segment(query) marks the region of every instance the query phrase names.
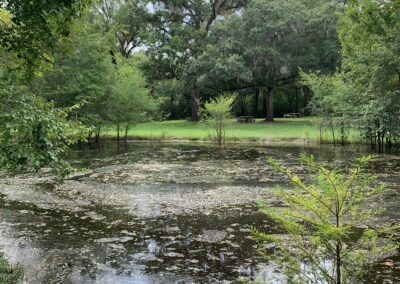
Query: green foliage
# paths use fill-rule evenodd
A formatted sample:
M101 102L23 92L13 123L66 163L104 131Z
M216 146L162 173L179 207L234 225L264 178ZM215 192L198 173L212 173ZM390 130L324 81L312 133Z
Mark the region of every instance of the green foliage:
M147 36L148 24L151 19L150 14L146 7L147 1L139 0L124 1L120 0L102 0L94 2L93 8L90 12L93 17L91 25L98 31L100 30L103 37L110 50L117 50L123 58L129 58L133 50L145 42Z
M313 73L307 74L301 71L302 84L310 86L314 96L308 107L311 114L318 117L321 131L320 134L322 136L323 129L327 129L332 134L332 140L334 144L338 141L343 145L348 142L349 128L351 127L352 119L348 116L354 109L352 104L346 99L351 96L353 91L352 86L347 84L340 75L323 75L319 73ZM324 139L320 136L320 142Z
M15 284L24 282L23 281L23 271L21 266L16 266L10 265L10 264L1 254L0 256L0 283L8 284L11 283Z
M125 130L125 137L126 139L130 127L149 118L156 113L157 103L149 95L148 91L145 86L145 81L139 69L137 68L135 58L132 60L125 61L121 60L116 73L116 80L113 94L107 99L107 120L118 126L118 131L122 123Z
M334 14L339 8L335 4L324 1L310 1L278 0L274 1L259 0L251 2L241 13L232 15L216 23L210 31L209 42L206 50L201 54L197 63L187 70L188 74L197 74L197 82L206 87L223 91L247 90L246 95L253 89L257 93L256 101L260 92L266 97L272 95L272 91L284 85L294 85L298 75L299 68L306 70L321 70L325 73L333 72L339 59L339 43L336 28L336 18ZM271 113L272 120L273 107L269 102L267 112ZM258 100L253 108L256 114Z
M385 1L381 3L377 1L351 1L343 14L339 18L339 36L341 43L342 66L335 76L327 78L312 76L308 78L308 83L316 94L316 101L323 97L332 96L332 104L331 113L335 116L352 122L352 126L360 129L365 137L370 140L372 146L378 146L381 151L385 143L389 148L394 144L400 144L400 79L399 75L400 65L400 45L398 39L400 35L400 22L398 16L400 12L400 5L398 1ZM328 87L330 94L324 94L324 87Z
M21 67L29 79L32 78L35 72L42 67L45 62L49 60L51 49L58 45L60 40L69 34L69 30L71 21L79 16L83 8L87 5L89 1L83 0L63 0L41 1L34 1L16 0L14 1L6 1L1 5L2 10L6 11L12 16L9 23L0 20L0 46L8 52L15 53L21 61Z
M79 121L89 128L89 138L94 134L98 137L104 122L111 122L119 129L123 126L126 138L129 128L133 125L147 118L150 113L155 113L156 103L149 96L144 79L137 66L143 60L138 56L128 59L118 55L110 56L103 38L90 27L91 20L86 18L77 23L72 31L72 37L65 43L70 51L63 50L55 54L55 60L52 69L36 82L36 90L41 92L48 99L54 101L57 107L68 107L78 103L82 105L71 114L70 118Z
M368 265L395 251L396 246L387 238L391 228L385 228L377 229L368 227L369 222L382 213L381 209L368 206L368 199L383 192L384 187L376 183L375 178L365 173L363 169L372 157L368 156L357 159L346 172L331 170L316 162L312 156L301 155L300 160L307 168L310 174L305 181L277 162L270 159L269 162L276 171L289 178L293 186L291 189L285 188L277 188L274 192L277 199L283 202L283 206L277 207L263 202L259 202L260 210L275 222L285 235L260 232L252 228L253 236L262 243L274 243L278 247L266 250L264 245L260 252L265 256L272 259L282 265L291 282L298 283L354 283L362 273L368 270Z
M215 132L216 143L220 146L222 145L225 139L225 131L227 126L229 122L232 117L232 105L235 99L236 95L224 95L218 97L214 100L205 103L203 110L203 117L206 123L212 126Z
M253 2L240 18L243 22L239 30L241 47L245 50L241 51L249 68L252 72L254 80L265 86L274 86L280 84L280 80L284 80L297 75L299 67L309 70L322 68L329 71L335 68L338 55L337 51L338 41L335 32L336 25L334 15L335 5L330 5L323 1L295 1L291 0L279 1L269 1L259 0ZM326 48L325 45L337 46L334 50ZM321 49L325 49L326 54L320 54Z
M198 59L206 49L209 41L210 30L219 17L224 17L237 11L248 3L248 0L212 0L208 1L198 0L190 1L158 0L153 2L154 13L152 21L152 28L148 38L149 47L147 52L150 56L150 60L148 63L147 71L152 71L152 75L146 72L147 77L156 77L162 80L167 79L178 79L182 81L188 93L191 97L191 106L192 120L198 121L198 102L202 94L201 89ZM154 80L150 78L149 81Z
M187 117L186 102L184 96L181 95L185 93L183 83L175 79L170 79L168 80L161 80L154 83L153 88L154 93L156 93L159 99L159 110L163 118L171 119L175 119L181 117Z
M5 86L1 90L0 115L0 135L2 139L0 141L0 164L1 168L12 173L28 171L32 169L36 171L44 167L51 168L56 178L61 179L65 177L70 171L69 165L63 161L63 156L68 149L68 145L72 144L76 141L77 135L76 131L79 131L79 125L75 124L72 126L66 119L68 112L72 111L75 107L63 110L55 109L52 103L48 103L39 97L31 94L26 88Z
M14 173L35 170L45 167L51 167L56 176L60 180L69 172L70 168L62 159L70 144L76 141L77 133L81 129L79 124L70 123L67 119L68 113L77 109L77 104L71 104L69 108L63 109L55 109L53 103L49 103L41 97L43 91L40 87L36 89L33 81L51 68L54 52L65 47L64 42L69 35L72 21L80 15L87 2L83 0L51 1L33 1L18 0L3 2L0 11L0 76L1 80L0 103L0 165L2 169Z
M115 83L115 68L100 37L86 26L84 21L79 21L74 26L71 37L64 42L64 49L54 53L54 57L53 68L34 81L34 89L36 93L39 93L48 100L54 101L55 106L59 108L70 107L77 104L82 106L78 109L74 110L70 118L79 121L89 128L91 132L99 131L102 124L107 118L107 105L108 99L114 91Z
M389 147L393 143L398 143L400 135L400 101L399 97L400 89L400 78L399 74L400 66L400 43L398 39L400 35L400 21L398 16L400 12L400 3L396 1L387 1L380 3L373 1L354 1L340 19L340 25L339 34L342 44L343 70L343 77L348 78L347 83L353 85L356 91L350 98L351 102L355 102L352 116L357 122L367 138L371 139L373 144L379 144L381 149L384 142Z
M170 108L171 117L176 118L175 114L185 117L187 108L192 111L192 120L196 120L198 101L206 101L225 92L237 92L244 98L238 102L239 114L244 115L248 112L251 95L255 93L255 102L250 106L254 116L258 114L258 103L262 96L273 96L271 91L290 84L292 91L285 96L277 96L283 106L280 110L280 115L284 108L293 109L283 99L296 96L296 109L289 112L297 111L297 95L296 82L299 67L305 70L321 70L326 74L334 71L339 60L339 42L337 32L337 19L335 14L340 8L336 1L296 1L292 0L278 1L223 1L212 1L154 1L155 5L146 39L148 44L146 51L149 59L143 67L144 73L155 95L165 96L163 90L157 87L166 79L169 85L175 79L181 84L179 99L169 94L171 108L178 101L182 106L180 113ZM272 102L268 106L268 113L273 113Z

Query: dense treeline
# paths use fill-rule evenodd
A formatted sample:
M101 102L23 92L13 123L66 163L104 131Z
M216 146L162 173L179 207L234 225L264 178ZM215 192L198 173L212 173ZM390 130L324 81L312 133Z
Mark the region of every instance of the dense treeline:
M269 0L196 0L186 1L164 0L115 0L23 1L5 2L0 10L1 130L1 164L8 169L39 168L50 165L60 170L66 167L60 162L67 145L80 140L98 140L104 125L114 125L120 135L126 137L130 128L136 123L151 119L167 119L188 118L194 121L201 119L199 111L206 102L227 93L234 93L235 101L232 107L235 115L250 115L272 121L274 117L293 112L319 116L322 128L331 132L333 140L345 145L349 128L358 128L369 142L381 150L399 143L400 98L399 1Z
M206 5L201 1L193 1L191 6L186 3L162 1L155 6L149 38L147 43L149 60L144 68L151 87L161 96L168 99L168 104L163 104L163 109L169 118L189 117L193 120L198 120L198 104L227 91L239 93L235 105L235 114L242 115L264 116L269 121L273 120L274 114L281 115L287 112L302 112L310 98L309 89L297 81L300 68L306 71L319 70L328 74L334 72L339 58L339 42L337 34L337 20L335 13L340 11L343 6L331 1L243 1L239 2L215 0Z
M337 127L339 131L341 144L345 143L347 132L350 127L359 129L372 147L381 151L385 148L390 148L399 144L400 132L400 1L386 1L382 3L370 1L353 2L340 17L339 28L339 35L341 43L341 64L333 76L324 76L320 74L304 74L304 82L312 88L315 96L311 109L333 128ZM332 130L334 137L336 131Z

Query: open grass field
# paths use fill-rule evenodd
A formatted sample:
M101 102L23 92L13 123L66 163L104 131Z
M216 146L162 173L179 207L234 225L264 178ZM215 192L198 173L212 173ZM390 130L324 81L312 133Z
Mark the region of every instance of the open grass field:
M255 123L239 123L233 120L226 129L226 138L233 140L296 140L319 141L320 137L319 126L309 118L278 118L273 122L266 122L262 119L257 119ZM130 129L128 136L132 138L147 139L178 139L201 140L207 140L213 133L213 129L207 124L200 122L197 123L185 120L172 120L170 121L141 123ZM110 126L103 129L102 136L109 137L116 137L116 128ZM356 131L351 131L349 140L354 141L358 140L359 136ZM328 141L331 139L328 132L322 137Z

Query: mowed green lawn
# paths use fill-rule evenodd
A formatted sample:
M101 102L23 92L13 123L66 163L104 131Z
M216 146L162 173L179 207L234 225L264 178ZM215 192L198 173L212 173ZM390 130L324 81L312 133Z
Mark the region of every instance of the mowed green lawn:
M256 123L239 123L232 120L226 130L226 138L231 139L246 139L269 140L291 140L295 139L318 140L320 135L318 125L312 122L311 118L278 118L273 122L266 122L262 119L257 119ZM130 129L128 136L145 139L156 139L160 138L167 139L183 139L202 140L206 139L213 134L213 129L205 123L199 122L193 122L185 120L171 120L173 121L153 122L141 123ZM102 135L109 137L116 137L116 127L108 127L103 130ZM352 136L357 136L353 130ZM349 140L354 140L354 137Z

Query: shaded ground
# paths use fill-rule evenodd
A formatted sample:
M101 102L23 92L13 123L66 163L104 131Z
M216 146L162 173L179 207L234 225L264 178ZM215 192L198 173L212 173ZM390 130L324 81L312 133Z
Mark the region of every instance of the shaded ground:
M2 180L0 186L1 200L0 221L0 244L6 256L23 265L28 283L222 283L237 282L238 278L250 279L271 279L273 273L280 277L278 268L266 264L255 253L256 247L246 230L250 225L270 231L276 230L265 217L260 215L254 205L254 201L261 198L276 202L268 195L268 190L282 179L272 172L265 162L271 156L287 164L300 173L304 171L295 158L300 152L305 151L314 154L322 161L344 167L350 158L359 155L361 150L325 147L320 148L288 147L263 147L231 146L224 149L215 149L199 144L182 144L178 145L137 143L128 145L127 149L116 149L114 144L106 144L100 149L75 151L71 156L76 166L89 168L73 176L62 185L53 185L45 172L39 177L25 175ZM398 209L399 194L398 190L400 161L397 156L380 156L371 168L394 189L375 202L390 207L385 221L396 222L400 220ZM369 280L382 283L384 279L399 280L398 264L392 269L379 266Z

